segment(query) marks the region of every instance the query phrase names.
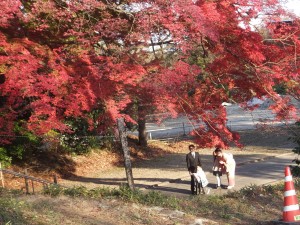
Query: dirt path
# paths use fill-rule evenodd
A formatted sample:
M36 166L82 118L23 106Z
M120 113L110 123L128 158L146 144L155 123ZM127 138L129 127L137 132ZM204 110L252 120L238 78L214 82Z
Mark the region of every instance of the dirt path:
M170 147L176 149L175 153L163 155L162 157L155 158L148 160L144 160L133 163L133 173L135 185L140 188L149 188L157 186L165 182L171 182L181 179L183 180L189 176L186 169L185 158L187 146L192 142L185 141L173 144L165 143L165 147ZM235 157L237 164L250 161L254 161L258 159L269 157L284 153L290 152L294 145L288 138L289 136L289 129L263 130L254 130L244 131L241 133L242 141L245 145L245 149L232 148L229 150ZM89 188L94 188L103 186L110 187L116 187L126 182L125 172L123 167L115 167L105 170L101 169L99 164L99 170L95 169L92 173L72 177L67 180L62 180L61 182L66 185L71 186L83 185ZM202 157L203 166L205 171L210 171L212 163L212 156L211 156L213 149L198 149L198 150ZM151 143L151 145L155 145L158 143ZM159 143L162 149L161 143Z

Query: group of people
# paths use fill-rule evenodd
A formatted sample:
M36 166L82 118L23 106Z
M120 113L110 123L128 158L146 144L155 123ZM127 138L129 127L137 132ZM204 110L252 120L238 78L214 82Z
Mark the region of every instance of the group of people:
M216 148L213 152L213 161L212 172L215 177L217 182L215 187L216 189L221 188L221 176L226 174L228 183L227 189L232 189L235 184L235 171L236 163L232 154L223 152L220 148ZM208 181L204 172L202 168L201 158L199 153L195 151L196 149L195 145L191 144L189 147L189 152L186 157L187 168L191 177L191 190L193 195L195 192L195 181L196 179L201 185L203 189L208 185ZM203 192L207 194L209 190Z

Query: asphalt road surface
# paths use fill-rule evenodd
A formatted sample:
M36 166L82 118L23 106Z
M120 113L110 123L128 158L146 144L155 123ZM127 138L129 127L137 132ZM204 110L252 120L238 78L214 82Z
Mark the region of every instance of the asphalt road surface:
M274 183L280 181L284 181L284 175L285 167L291 165L294 158L294 153L287 153L275 157L271 157L256 162L246 163L242 165L238 165L236 169L236 185L233 190L238 190L244 187L254 185L266 185ZM187 175L186 177L174 180L170 182L164 182L156 185L151 189L160 191L166 194L170 194L180 196L185 196L191 194L190 189L190 177ZM223 194L231 191L224 188L216 190L214 187L216 183L216 178L212 174L207 172L207 177L210 183L207 187L211 188L210 194ZM227 187L227 181L225 176L223 174L222 179L222 184Z
M274 121L275 117L271 110L268 110L269 103L264 103L258 108L252 111L243 109L237 104L226 106L227 114L227 125L230 129L234 131L238 131L252 129L256 129L260 124L264 124L272 126L278 126L283 125L287 123L293 123L296 121L282 122ZM148 139L157 139L178 138L188 134L195 128L190 122L184 115L175 119L170 119L164 120L160 125L154 122L150 122L146 123L146 130L148 135ZM148 118L162 117L162 115L158 114L156 115L149 115ZM298 110L300 107L297 101ZM137 135L137 130L133 134Z

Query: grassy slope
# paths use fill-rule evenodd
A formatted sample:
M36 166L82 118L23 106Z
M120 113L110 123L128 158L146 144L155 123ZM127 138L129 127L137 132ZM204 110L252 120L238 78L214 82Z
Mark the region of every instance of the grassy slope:
M98 189L88 190L82 187L64 190L52 188L44 195L27 196L10 192L6 190L1 190L0 210L0 220L1 224L28 224L32 225L73 224L80 225L103 224L113 225L114 224L178 224L191 224L198 218L204 218L208 220L204 224L245 224L249 225L262 224L268 224L268 221L280 219L283 202L283 186L281 185L261 187L254 186L245 188L238 192L231 192L225 196L194 196L183 198L168 197L156 192L142 193L138 191L133 192L126 188L114 189ZM297 183L296 187L300 187Z

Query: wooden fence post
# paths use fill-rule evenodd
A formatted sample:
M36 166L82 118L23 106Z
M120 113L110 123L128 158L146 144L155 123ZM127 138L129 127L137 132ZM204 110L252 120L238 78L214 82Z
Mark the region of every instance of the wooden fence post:
M28 178L25 176L25 186L26 194L29 194L29 187ZM28 175L27 169L25 169L24 173L25 171L25 175L27 175Z
M35 181L31 180L32 186L32 193L35 194L34 182Z
M125 170L128 184L130 189L133 190L134 188L134 182L132 172L132 168L131 164L129 148L128 149L127 133L125 127L124 118L118 118L117 121L118 128L119 134L120 139L124 156L124 158Z
M55 173L54 175L53 178L53 183L55 184L59 183L57 181L57 177Z
M3 175L1 161L0 164L0 177L2 188L4 188L4 176Z

